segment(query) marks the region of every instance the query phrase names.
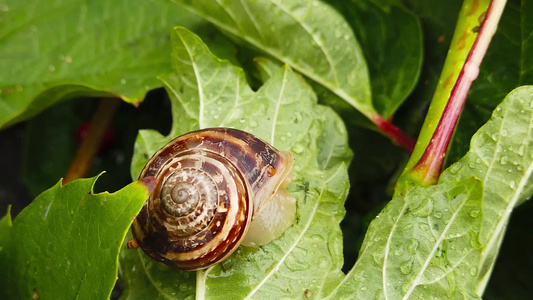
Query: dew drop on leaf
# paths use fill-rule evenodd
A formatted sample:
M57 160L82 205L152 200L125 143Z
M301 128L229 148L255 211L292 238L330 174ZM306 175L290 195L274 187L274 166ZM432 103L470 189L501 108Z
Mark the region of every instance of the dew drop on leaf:
M401 247L397 249L394 252L395 255L397 256L401 256L405 254L405 252L403 248Z
M421 222L419 223L418 224L420 229L424 231L427 231L429 229L429 225L426 223Z
M521 145L518 150L518 154L519 156L523 156L525 152L525 145Z
M500 163L503 165L507 164L508 160L507 156L502 156L500 160Z
M469 214L471 217L475 217L474 218L479 216L480 210L471 210Z
M382 253L379 251L372 253L374 263L379 266L383 265L382 264Z
M294 153L299 154L303 152L304 151L304 147L301 144L297 143L293 145L291 149Z
M400 268L400 272L405 275L411 274L412 270L413 259L412 258L408 260L401 263Z
M471 267L469 271L470 275L473 277L475 277L477 275L478 271L477 267L473 266L475 267Z
M500 130L502 131L500 132L501 136L507 136L509 135L509 131L508 130L504 128L505 129Z
M412 223L408 223L402 227L402 230L404 231L411 230L409 229L413 228L413 224Z
M419 244L418 240L414 239L412 239L409 244L408 249L409 253L413 254L413 256L416 252L419 245Z
M456 174L460 171L462 167L462 163L458 162L454 164L450 167L450 169L449 170L451 174Z
M510 188L513 189L516 187L516 182L513 180L511 180L510 183Z

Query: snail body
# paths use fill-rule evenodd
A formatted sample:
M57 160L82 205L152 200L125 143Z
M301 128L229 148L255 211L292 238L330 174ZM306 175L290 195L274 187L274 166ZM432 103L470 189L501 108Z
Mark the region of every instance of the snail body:
M211 128L192 132L178 137L157 152L149 161L141 173L140 178L152 176L156 178L156 187L133 222L132 231L137 244L152 258L173 267L185 270L195 270L208 267L221 261L235 251L240 244L255 245L264 244L277 237L292 223L295 211L295 201L284 189L290 181L294 158L291 153L278 150L262 140L248 133L236 129L220 128Z

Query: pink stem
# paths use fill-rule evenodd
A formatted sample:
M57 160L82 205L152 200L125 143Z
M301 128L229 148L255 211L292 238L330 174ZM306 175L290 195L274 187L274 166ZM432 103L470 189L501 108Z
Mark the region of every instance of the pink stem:
M372 117L372 121L378 126L378 128L396 144L400 146L406 150L410 153L412 153L415 145L415 140L403 132L397 127L393 125L390 121L385 121L381 116L376 114Z
M477 77L479 73L479 67L485 55L491 40L497 29L497 25L505 6L506 0L493 0L488 8L485 19L481 27L478 35L468 55L451 94L442 116L430 142L421 158L413 170L421 173L423 182L429 184L436 183L442 171L445 156L455 129L469 90L473 82Z

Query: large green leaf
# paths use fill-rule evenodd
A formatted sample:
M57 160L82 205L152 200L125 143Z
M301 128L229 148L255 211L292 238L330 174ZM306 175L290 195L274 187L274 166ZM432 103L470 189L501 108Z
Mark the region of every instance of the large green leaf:
M477 233L480 227L481 215L482 186L478 180L470 178L462 181L452 181L429 187L416 187L393 199L371 224L368 230L356 264L343 281L328 298L337 299L349 297L356 299L462 299L467 298L474 285L477 272L476 265L472 260L480 256L481 250L477 241Z
M367 117L372 119L376 114L372 102L367 66L359 44L348 24L340 13L329 6L319 1L300 1L294 0L288 1L262 0L245 2L233 1L227 2L174 0L201 16L218 27L224 32L289 65L296 70L320 84L347 102Z
M349 187L345 163L350 159L345 128L337 115L329 108L316 104L316 97L305 81L286 66L277 69L258 91L252 91L247 84L242 71L213 56L199 38L186 30L178 28L172 36L172 57L174 72L162 78L173 103L174 125L170 135L165 137L153 131L141 131L138 138L132 170L133 176L137 175L145 162L160 146L177 135L194 129L217 126L235 127L255 134L282 150L290 150L295 156L294 178L288 190L297 200L297 216L292 226L277 240L258 248L241 247L225 262L197 273L195 286L194 273L171 270L147 258L141 251L123 250L121 262L121 273L125 287L125 298L143 298L146 290L152 291L151 298L191 298L195 290L198 297L221 299L236 298L298 298L307 295L321 298L334 286L330 283L342 279L342 239L339 223L344 213L343 203Z
M0 265L3 272L1 281L4 286L1 291L3 299L69 299L77 298L88 299L109 297L117 275L119 249L133 218L139 211L148 196L147 186L140 182L135 182L113 194L106 193L94 194L92 188L97 178L93 178L76 180L64 186L60 182L40 195L25 209L17 217L11 226L9 214L0 223Z
M361 45L369 67L374 105L379 113L386 119L390 118L415 87L421 70L422 60L422 31L420 23L417 17L403 7L394 5L390 6L386 5L380 7L367 0L338 1L330 0L328 2L337 7L351 25Z
M95 96L114 95L134 104L140 102L147 91L161 85L155 77L170 71L168 55L170 49L168 39L171 28L178 24L196 27L203 22L164 0L141 1L91 1L86 3L73 0L55 1L6 0L0 10L0 128L25 119L62 100L82 96Z
M482 293L494 262L504 233L514 207L531 197L533 193L533 182L532 178L533 166L533 86L525 86L516 89L507 96L502 104L496 108L490 121L475 134L472 140L470 150L463 158L448 168L442 175L440 181L458 180L474 176L481 179L484 185L483 214L483 220L480 232L480 241L485 247L479 262L480 276L482 280L478 289L478 294Z
M330 297L334 299L352 294L361 299L385 298L404 299L411 297L449 299L475 298L481 296L497 254L507 224L514 207L533 195L533 133L533 87L527 86L514 90L495 111L491 120L478 131L472 140L469 153L443 173L437 185L426 187L412 187L397 195L370 225L358 259L353 269Z

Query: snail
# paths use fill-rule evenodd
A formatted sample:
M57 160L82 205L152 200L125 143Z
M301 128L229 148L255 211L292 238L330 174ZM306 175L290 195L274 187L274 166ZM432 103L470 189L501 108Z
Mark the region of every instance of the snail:
M140 174L141 179L152 175L156 180L155 188L134 220L132 227L133 239L128 242L129 249L139 247L150 257L169 266L184 270L194 270L203 269L220 262L236 250L240 245L255 246L263 245L280 236L292 223L296 211L295 199L285 190L292 178L293 156L290 152L280 151L259 138L240 130L225 128L209 128L188 133L178 137L159 150L148 162Z

